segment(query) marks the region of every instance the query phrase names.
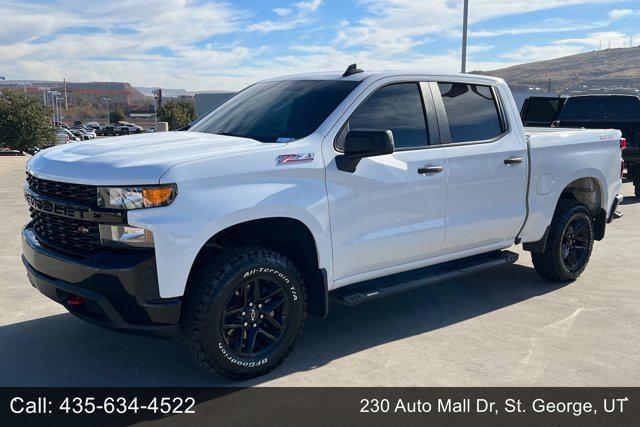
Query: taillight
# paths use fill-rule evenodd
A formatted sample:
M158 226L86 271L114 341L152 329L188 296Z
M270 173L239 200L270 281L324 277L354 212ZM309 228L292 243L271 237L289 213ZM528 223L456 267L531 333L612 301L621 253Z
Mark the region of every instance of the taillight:
M627 142L626 138L622 137L620 140L620 147L621 151L627 148ZM624 178L624 162L621 158L621 175L620 173L621 178Z

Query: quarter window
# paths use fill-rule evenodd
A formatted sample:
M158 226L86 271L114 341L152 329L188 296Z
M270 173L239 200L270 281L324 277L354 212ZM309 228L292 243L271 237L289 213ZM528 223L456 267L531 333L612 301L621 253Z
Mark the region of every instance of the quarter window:
M448 121L452 143L489 140L500 136L504 130L493 92L489 86L461 83L438 83Z
M392 130L396 149L408 149L425 147L429 144L428 133L420 90L417 83L399 83L382 87L365 100L355 111L349 119L345 130ZM336 144L337 150L342 150L346 133L344 130Z

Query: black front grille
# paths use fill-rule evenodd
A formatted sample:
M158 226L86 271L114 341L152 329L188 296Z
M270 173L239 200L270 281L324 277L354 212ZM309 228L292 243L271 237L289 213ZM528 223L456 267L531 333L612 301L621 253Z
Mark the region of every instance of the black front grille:
M33 227L36 234L44 243L60 249L75 253L84 254L94 251L99 248L100 244L99 229L97 223L53 215L32 209L30 209Z
M89 185L67 183L40 179L28 174L27 181L31 189L37 193L44 195L71 202L78 202L85 205L92 206L96 206L97 202L97 187Z

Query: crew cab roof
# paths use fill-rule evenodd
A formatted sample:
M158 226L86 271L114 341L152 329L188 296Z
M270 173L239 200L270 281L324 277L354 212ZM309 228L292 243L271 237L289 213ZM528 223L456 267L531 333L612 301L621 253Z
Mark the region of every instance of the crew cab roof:
M502 82L502 79L494 77L474 74L452 73L442 73L417 70L365 70L365 71L345 77L343 77L343 72L334 71L330 72L307 73L281 76L263 80L264 81L308 80L332 80L361 81L371 77L374 80L389 77L414 76L425 76L429 79L444 81L450 80L475 82L487 84L496 84Z

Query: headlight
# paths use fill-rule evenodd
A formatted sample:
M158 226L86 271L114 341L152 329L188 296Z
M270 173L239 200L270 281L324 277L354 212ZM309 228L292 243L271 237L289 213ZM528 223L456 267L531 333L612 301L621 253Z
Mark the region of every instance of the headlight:
M177 187L174 183L169 185L129 187L98 187L98 206L105 208L122 209L131 210L145 208L166 206L171 204L177 195Z
M153 235L151 231L127 225L114 225L100 224L99 227L100 237L102 245L117 246L142 247L154 247L154 242Z

